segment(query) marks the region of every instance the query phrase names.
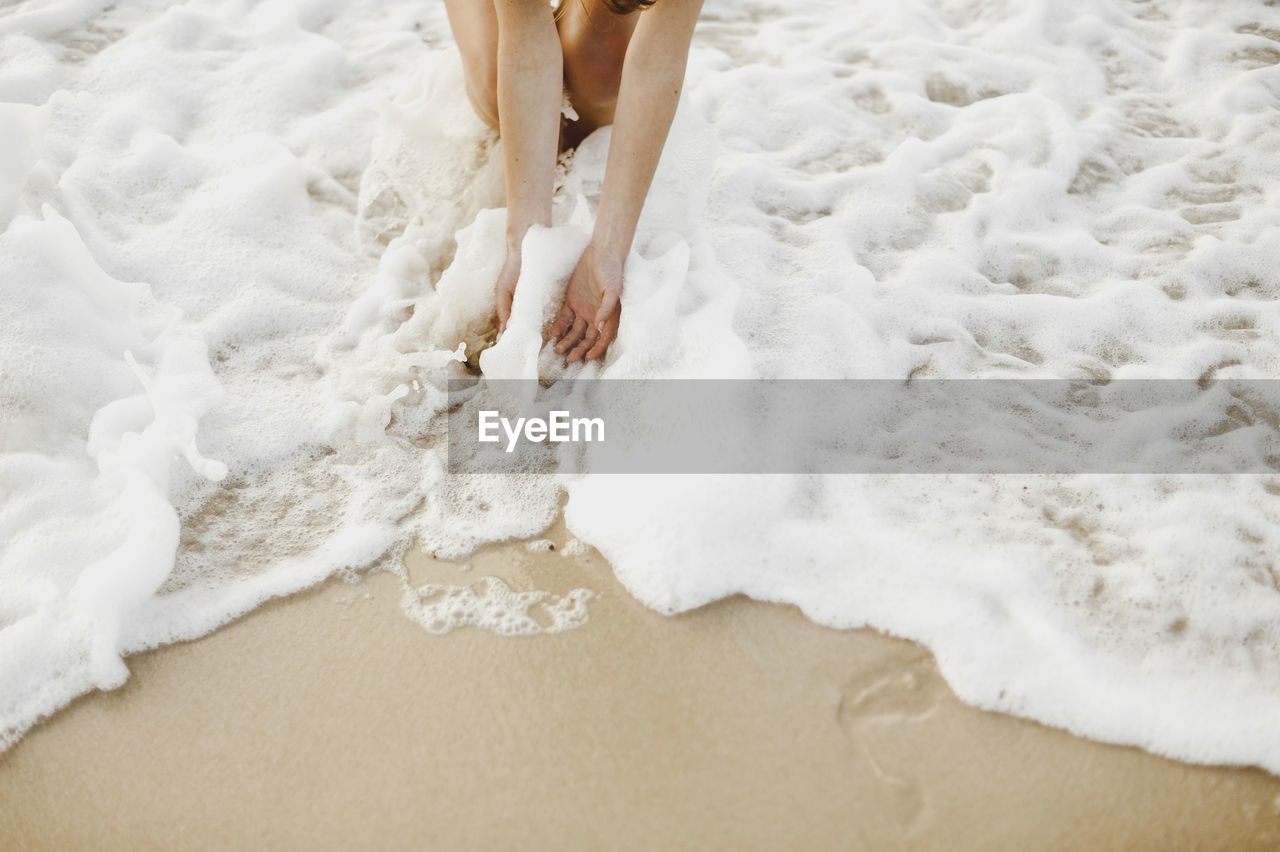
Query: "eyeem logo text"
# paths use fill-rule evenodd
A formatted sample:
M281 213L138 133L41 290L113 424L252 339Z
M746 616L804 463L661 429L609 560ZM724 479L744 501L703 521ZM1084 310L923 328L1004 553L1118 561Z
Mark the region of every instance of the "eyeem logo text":
M501 433L505 433L507 441L505 452L511 453L522 435L527 442L604 442L604 422L602 418L571 417L570 412L562 410L551 410L547 419L538 417L518 418L513 422L495 410L480 410L478 414L478 442L500 442Z

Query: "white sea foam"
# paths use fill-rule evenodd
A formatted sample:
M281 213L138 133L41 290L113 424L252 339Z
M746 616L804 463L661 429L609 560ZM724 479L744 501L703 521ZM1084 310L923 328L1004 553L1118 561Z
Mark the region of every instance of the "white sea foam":
M578 539L570 538L560 550L561 556L569 558L583 556L590 552L590 546Z
M482 577L470 585L426 584L416 588L406 588L402 598L402 609L409 618L431 633L447 633L464 626L472 626L509 636L533 635L560 632L582 626L588 619L587 604L594 594L586 589L575 589L563 596L555 596L542 590L515 592L498 577Z
M1127 476L463 477L444 474L445 381L479 368L489 377L730 378L871 377L1280 378L1280 183L1280 26L1270 8L1251 2L799 2L780 7L708 0L695 42L683 101L627 265L621 333L605 363L564 367L539 336L590 230L610 134L597 132L561 167L553 228L532 232L507 334L494 346L491 289L504 245L500 143L469 111L442 8L415 3L308 1L184 3L36 0L0 10L0 747L79 693L121 682L124 653L204 633L267 599L399 554L413 539L442 556L462 557L483 542L541 534L568 494L566 521L580 548L597 547L639 601L675 613L733 593L795 604L824 625L868 625L929 644L953 688L967 701L1188 760L1254 763L1280 773L1280 476ZM433 630L473 622L524 633L585 618L585 595L538 622L519 593L461 587L411 595L405 610Z

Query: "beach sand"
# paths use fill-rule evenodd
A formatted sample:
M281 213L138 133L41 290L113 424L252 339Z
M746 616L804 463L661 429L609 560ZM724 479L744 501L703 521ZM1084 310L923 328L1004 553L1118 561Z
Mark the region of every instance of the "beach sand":
M506 638L471 627L432 636L400 612L401 580L384 571L352 583L336 580L256 610L207 637L130 657L131 679L116 692L91 694L41 724L0 759L0 845L5 849L282 848L473 849L1275 849L1280 842L1280 779L1256 769L1188 766L1130 748L1093 743L1034 723L969 708L951 693L923 647L866 630L838 631L814 625L793 608L733 598L672 618L645 609L620 588L601 555L561 556L567 533L559 522L546 533L558 551L534 554L519 542L487 547L462 566L414 551L405 561L413 582L465 583L494 574L518 589L593 589L589 623L559 634Z

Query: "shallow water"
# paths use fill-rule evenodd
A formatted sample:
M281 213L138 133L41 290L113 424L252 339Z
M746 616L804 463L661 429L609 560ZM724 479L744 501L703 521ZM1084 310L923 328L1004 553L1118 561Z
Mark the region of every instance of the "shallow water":
M676 613L733 593L795 604L833 627L866 625L927 643L952 687L965 701L1191 761L1255 763L1280 773L1280 475L447 477L442 454L446 380L478 369L495 378L1280 378L1279 313L1280 11L1266 4L1145 2L707 3L692 50L685 93L628 265L621 334L605 364L565 369L540 343L540 328L587 237L603 174L607 129L562 162L554 229L531 235L510 329L494 347L490 295L503 240L500 145L468 110L442 7L417 3L259 2L125 3L47 0L0 10L0 728L2 744L78 694L125 679L121 654L202 634L261 603L332 574L395 561L410 541L452 557L492 540L538 535L562 507L572 534L603 552L630 593L657 610ZM1275 412L1251 412L1248 425L1274 428Z

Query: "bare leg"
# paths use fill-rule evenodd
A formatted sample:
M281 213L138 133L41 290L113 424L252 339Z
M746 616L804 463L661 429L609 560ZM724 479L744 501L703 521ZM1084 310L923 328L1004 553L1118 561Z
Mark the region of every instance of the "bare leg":
M566 145L575 145L597 128L613 123L626 51L640 13L621 16L612 13L598 0L562 0L566 8L557 23L564 59L564 77L570 100L580 119L566 127Z
M498 44L499 33L498 20L493 0L444 0L452 32L460 50L468 95L478 116L494 129L498 128L498 105L497 88Z
M579 119L566 128L566 143L573 146L595 129L613 122L625 54L639 14L620 16L613 14L598 0L562 0L565 7L556 24L563 52L565 85ZM444 0L450 24L461 54L468 95L478 115L493 128L498 129L497 58L499 27L493 0Z

